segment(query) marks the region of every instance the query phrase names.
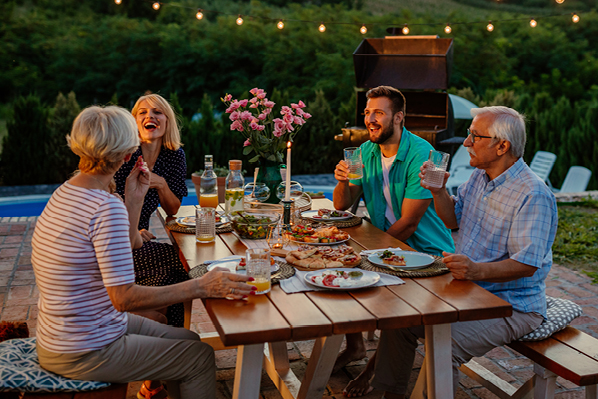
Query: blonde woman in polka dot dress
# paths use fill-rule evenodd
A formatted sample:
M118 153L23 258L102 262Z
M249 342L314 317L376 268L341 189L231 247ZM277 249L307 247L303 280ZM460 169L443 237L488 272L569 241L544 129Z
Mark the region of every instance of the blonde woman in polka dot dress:
M172 245L150 241L156 237L148 231L150 218L159 205L169 214L175 214L180 207L182 198L187 195L187 188L185 183L186 171L185 153L181 147L180 135L175 113L170 104L158 94L148 94L139 98L132 111L137 123L141 144L130 160L123 165L115 175L116 191L123 197L126 179L141 155L151 173L150 188L145 197L138 226L143 242L142 246L133 250L136 284L150 286L163 286L178 283L189 279L179 259L177 251ZM176 304L164 309L137 313L143 316L179 327L183 327L184 315L183 304Z

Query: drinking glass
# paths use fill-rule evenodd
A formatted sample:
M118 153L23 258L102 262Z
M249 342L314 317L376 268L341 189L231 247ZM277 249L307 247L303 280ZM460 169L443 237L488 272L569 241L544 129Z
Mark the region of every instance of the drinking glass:
M281 223L279 223L273 228L269 229L267 239L268 246L272 249L282 249L287 242L284 234Z
M270 196L270 190L266 184L260 182L254 183L252 182L245 185L244 188L245 201L250 202L257 201L261 202L265 202Z
M215 208L209 207L204 207L196 206L196 241L200 243L212 243L215 239L215 218L216 212Z
M303 193L303 188L301 184L295 181L290 181L290 199L295 201L301 197ZM278 186L276 194L279 199L282 200L285 198L286 186L285 181L282 181Z
M438 188L442 187L444 182L445 174L447 167L450 155L446 153L434 150L430 150L429 158L426 167L426 171L424 181L428 186Z
M270 250L262 248L255 248L246 250L246 273L248 277L253 277L254 281L247 281L248 284L256 286L257 288L256 294L265 294L271 291L271 273Z
M344 159L348 166L349 170L348 179L361 179L363 176L363 166L361 153L361 149L358 147L349 147L344 149Z

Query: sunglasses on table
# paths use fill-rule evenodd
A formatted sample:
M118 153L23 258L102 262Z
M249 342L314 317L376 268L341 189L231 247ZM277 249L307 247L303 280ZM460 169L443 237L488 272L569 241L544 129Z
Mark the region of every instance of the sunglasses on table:
M474 133L469 130L471 129L467 129L468 137L470 137L472 144L475 143L477 137L478 138L495 138L491 136L486 136L474 134Z

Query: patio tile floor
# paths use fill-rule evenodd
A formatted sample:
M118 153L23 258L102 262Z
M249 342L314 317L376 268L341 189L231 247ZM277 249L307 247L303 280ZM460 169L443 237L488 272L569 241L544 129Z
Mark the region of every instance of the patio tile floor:
M39 293L36 287L30 258L31 250L31 238L37 217L14 217L12 218L0 218L0 321L24 321L28 324L31 336L35 336L37 313L37 301ZM584 315L574 321L575 327L593 336L598 338L598 286L592 285L589 277L561 266L554 265L547 279L548 292L552 295L571 299L583 307ZM528 360L508 348L496 348L477 361L498 373L506 380L515 385L521 385L532 371ZM236 354L234 350L216 352L218 388L217 398L231 398ZM362 370L366 362L362 360L350 364L331 377L323 398L342 398L342 388ZM293 342L288 344L292 368L299 377L303 375L310 354L308 342ZM491 398L496 397L476 382L462 375L458 391L457 398ZM211 332L216 331L200 301L194 301L192 317L192 330L199 332ZM557 381L556 399L584 397L582 389L567 381L560 378ZM262 378L261 392L263 398L277 398L281 397L265 373ZM160 241L169 242L158 219L153 216L150 228ZM411 377L411 387L415 382L423 354L423 346L420 346ZM130 383L128 398L134 399L141 382ZM374 353L378 336L377 332L373 342L368 343L368 357ZM381 398L381 392L375 390L363 398Z

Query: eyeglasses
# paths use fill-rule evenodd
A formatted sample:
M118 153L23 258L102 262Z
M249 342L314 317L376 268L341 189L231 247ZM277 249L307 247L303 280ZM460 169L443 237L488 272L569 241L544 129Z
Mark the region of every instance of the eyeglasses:
M491 136L484 136L475 134L470 131L470 129L467 129L468 136L469 136L472 142L472 144L475 143L475 139L478 138L495 138Z

